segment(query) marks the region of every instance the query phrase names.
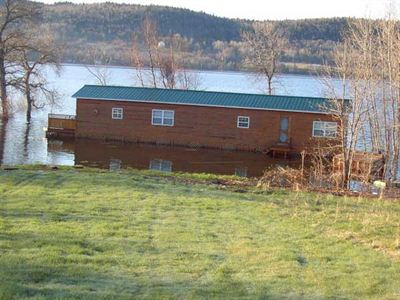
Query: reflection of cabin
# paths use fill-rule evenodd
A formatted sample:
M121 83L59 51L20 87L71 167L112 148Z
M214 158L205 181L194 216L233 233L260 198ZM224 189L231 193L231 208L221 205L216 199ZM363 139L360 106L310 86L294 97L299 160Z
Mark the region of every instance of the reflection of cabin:
M351 172L353 176L353 179L364 180L373 180L382 179L383 175L384 167L384 159L382 154L361 152L356 152L353 157ZM343 169L343 154L339 154L333 157L333 173L341 173Z
M81 165L104 168L115 170L121 168L150 169L168 172L211 173L218 174L257 177L262 175L266 166L289 166L295 168L300 168L300 161L294 160L273 159L268 156L261 153L229 151L220 151L216 149L192 149L184 147L172 147L147 144L108 142L97 140L78 139L74 141L71 140L61 141L56 140L48 142L49 152L60 151L74 153L75 163Z
M336 125L332 116L322 109L329 105L328 100L321 98L234 93L180 90L133 87L101 86L85 85L73 96L77 98L76 137L106 140L115 140L164 144L252 151L279 152L285 153L301 151L308 146L312 137L326 139L336 136Z

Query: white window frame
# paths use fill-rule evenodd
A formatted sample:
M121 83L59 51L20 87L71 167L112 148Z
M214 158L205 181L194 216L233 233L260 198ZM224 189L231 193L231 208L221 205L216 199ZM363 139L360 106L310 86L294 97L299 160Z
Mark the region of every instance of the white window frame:
M238 116L237 119L237 128L242 128L246 129L250 128L250 117L248 116ZM247 120L247 122L245 121L240 121L240 118L246 118ZM246 123L248 124L246 125L248 126L242 126L239 124L243 123L241 124Z
M337 136L338 123L337 122L325 121L313 121L312 136L316 138L336 138ZM326 133L330 131L326 128L331 126L335 126L335 131L334 136ZM323 134L321 135L316 135L314 131L319 130L323 132ZM315 128L317 124L322 124L321 129L317 129Z
M168 110L156 109L152 109L151 122L152 125L155 126L167 126L171 127L174 126L174 110ZM166 124L165 121L165 112L172 113L172 124ZM154 123L154 113L157 112L161 112L161 123ZM169 117L168 119L170 119Z
M116 108L112 108L112 119L118 120L122 120L123 118L123 108L119 108L115 107Z

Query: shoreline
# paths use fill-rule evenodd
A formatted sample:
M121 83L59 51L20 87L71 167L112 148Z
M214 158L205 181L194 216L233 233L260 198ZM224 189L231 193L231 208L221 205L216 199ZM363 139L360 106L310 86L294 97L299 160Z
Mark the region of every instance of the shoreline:
M300 65L302 63L296 64L295 62L295 68L287 63L282 63L286 66L284 71L277 72L276 76L285 75L313 76L317 76L317 70L323 68L323 65L306 65L310 67L302 68L296 67L296 65ZM204 72L227 73L238 73L252 75L256 75L256 72L245 68L239 69L234 69L226 68L228 69L208 68L202 68L204 69L196 68L188 68L187 71L194 72ZM122 65L117 64L107 65L100 65L86 64L82 62L61 62L61 66L79 66L86 67L84 66L92 67L107 68L130 69L136 69L133 67L128 65L120 64ZM150 70L150 67L145 67L144 70Z

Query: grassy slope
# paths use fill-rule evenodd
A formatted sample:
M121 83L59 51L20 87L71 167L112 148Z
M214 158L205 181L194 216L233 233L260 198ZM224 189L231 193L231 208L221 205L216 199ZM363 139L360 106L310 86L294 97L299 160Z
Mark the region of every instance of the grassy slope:
M92 171L61 170L57 171L20 170L16 171L0 171L0 298L87 298L100 299L141 297L150 298L162 296L188 298L204 297L327 298L367 298L394 299L400 297L400 203L281 191L250 191L242 193L203 184L188 184L138 171L115 173Z

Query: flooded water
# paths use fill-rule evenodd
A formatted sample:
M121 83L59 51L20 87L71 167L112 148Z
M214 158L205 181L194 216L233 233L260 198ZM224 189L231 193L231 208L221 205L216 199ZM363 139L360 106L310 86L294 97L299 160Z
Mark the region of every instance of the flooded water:
M57 153L63 154L68 153L74 157L75 164L104 168L114 170L130 167L137 169L148 169L169 172L185 172L208 173L233 175L250 177L261 176L266 166L275 165L296 165L298 161L272 159L267 156L260 153L254 153L231 151L224 151L209 149L200 149L177 147L162 146L147 144L129 144L115 143L87 140L78 140L76 141L49 141L48 146L49 152L54 154Z
M16 112L6 125L0 125L0 160L2 164L11 165L19 164L84 165L115 169L130 167L140 169L151 169L165 171L201 172L245 176L260 176L266 167L273 165L281 165L296 164L296 162L272 159L263 154L203 149L184 149L186 148L136 144L105 143L94 141L48 141L45 137L48 113L75 114L75 99L69 97L85 84L96 84L95 80L83 66L75 65L65 65L59 78L50 69L47 75L51 84L61 93L61 100L57 106L49 107L35 112L29 125L25 122L24 111ZM259 93L264 90L263 85L247 73L230 72L196 71L200 81L202 90ZM282 75L278 79L276 94L307 96L320 96L324 93L322 85L314 76ZM119 85L134 85L134 70L127 68L109 67L110 84Z

